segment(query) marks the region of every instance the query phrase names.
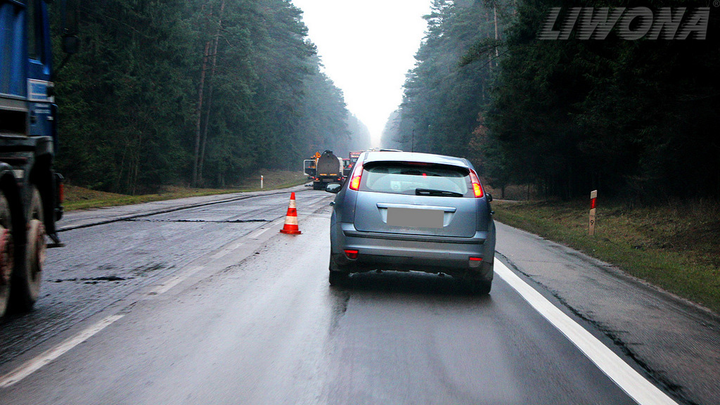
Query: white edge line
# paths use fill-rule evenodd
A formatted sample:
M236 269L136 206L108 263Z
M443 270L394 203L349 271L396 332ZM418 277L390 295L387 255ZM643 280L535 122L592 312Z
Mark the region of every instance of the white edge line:
M7 388L19 382L36 371L64 354L124 316L125 315L111 315L84 330L75 336L66 340L57 346L48 350L21 366L1 377L0 378L0 388Z
M590 333L555 306L498 260L495 260L495 272L514 289L534 308L577 347L605 374L634 400L641 405L677 404L676 402L642 376Z

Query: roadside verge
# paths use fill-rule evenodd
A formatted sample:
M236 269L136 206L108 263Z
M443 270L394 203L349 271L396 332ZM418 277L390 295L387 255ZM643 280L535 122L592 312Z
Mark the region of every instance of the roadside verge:
M556 201L517 202L509 201L495 201L493 205L496 220L564 244L591 256L616 265L631 274L671 292L708 308L716 313L720 314L720 240L716 237L720 231L720 216L717 204L705 201L668 203L664 205L628 208L627 203L609 201L598 208L594 236L588 235L588 221L589 207L581 201L560 202Z

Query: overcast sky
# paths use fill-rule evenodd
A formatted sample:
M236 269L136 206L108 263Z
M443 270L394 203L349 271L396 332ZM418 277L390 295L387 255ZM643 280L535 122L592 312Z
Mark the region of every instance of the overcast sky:
M402 100L402 87L407 71L415 66L414 56L424 35L426 23L421 17L429 13L432 0L292 0L293 4L304 11L303 19L309 30L310 39L316 44L327 74L344 93L348 109L367 125L373 138L374 146L378 146L382 130L389 115L398 107Z

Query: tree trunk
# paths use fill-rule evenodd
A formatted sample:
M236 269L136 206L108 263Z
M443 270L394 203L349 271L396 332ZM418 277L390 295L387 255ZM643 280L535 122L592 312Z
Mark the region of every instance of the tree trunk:
M495 40L497 41L499 40L498 25L497 13L496 9L496 5L493 6L494 20L495 36ZM499 55L499 54L497 46L495 46L495 53L496 59Z
M214 85L214 77L216 72L217 60L217 54L220 32L225 4L225 0L223 0L220 8L218 24L216 31L213 53L212 54L212 65L209 82L207 107L207 111L201 138L201 148L199 158L199 167L198 176L200 181L202 181L203 173L204 158L206 146L208 129L210 119L212 102L212 97Z
M197 187L198 183L198 170L200 151L201 129L203 95L209 52L211 41L206 41L203 57L203 63L200 80L198 102L196 127L195 144L192 187Z

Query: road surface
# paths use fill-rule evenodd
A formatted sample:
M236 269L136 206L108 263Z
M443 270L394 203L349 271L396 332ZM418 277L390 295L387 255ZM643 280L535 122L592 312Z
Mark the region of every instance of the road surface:
M412 273L369 273L352 277L348 288L329 288L327 278L331 194L299 187L295 189L302 235L280 235L289 200L289 191L273 192L70 214L61 236L67 247L49 250L41 297L34 312L8 320L0 329L0 403L5 404L499 404L630 404L659 399L685 403L716 403L718 338L716 317L633 281L615 270L555 244L505 226L499 226L497 276L490 296L476 297L453 278ZM675 345L666 353L654 353L653 347L672 344L677 337L689 346ZM677 331L681 336L657 337L647 330ZM699 321L708 324L699 331L681 330ZM672 323L654 319L658 310L670 315Z

